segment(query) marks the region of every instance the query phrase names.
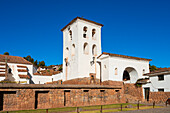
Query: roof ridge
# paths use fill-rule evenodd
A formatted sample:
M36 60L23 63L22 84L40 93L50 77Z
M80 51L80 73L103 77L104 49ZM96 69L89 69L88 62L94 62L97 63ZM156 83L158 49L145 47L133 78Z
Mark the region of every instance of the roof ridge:
M68 26L75 22L77 19L83 20L97 25L103 26L103 24L98 23L94 21L93 21L80 17L77 16L77 17L70 21L66 26L61 29L61 31L65 31L63 30L67 28L67 26Z
M140 60L152 61L152 59L143 58L131 56L125 55L123 55L112 53L103 52L102 54L97 57L98 58L102 56L103 54L108 55L114 56L118 57L127 58L133 59Z

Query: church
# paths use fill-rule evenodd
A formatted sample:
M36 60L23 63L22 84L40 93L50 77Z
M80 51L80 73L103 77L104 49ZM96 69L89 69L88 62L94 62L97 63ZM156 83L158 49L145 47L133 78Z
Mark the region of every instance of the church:
M65 81L78 78L83 78L88 77L92 79L99 79L101 82L110 80L113 81L123 81L126 83L136 83L136 82L139 78L143 78L143 74L151 72L149 70L149 61L151 61L151 59L140 58L136 57L129 56L102 52L101 43L101 29L103 25L87 19L80 17L78 17L74 19L68 24L63 28L61 30L63 33L63 76L62 80Z

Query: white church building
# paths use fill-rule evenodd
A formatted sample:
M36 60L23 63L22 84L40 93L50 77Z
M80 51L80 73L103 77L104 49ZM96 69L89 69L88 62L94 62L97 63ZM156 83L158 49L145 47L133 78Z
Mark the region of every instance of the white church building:
M7 68L10 69L8 73L14 81L21 82L29 84L29 83L38 84L44 84L48 82L59 81L65 81L80 78L92 78L99 79L101 82L110 80L113 81L123 81L126 83L135 83L140 78L146 78L142 75L149 72L149 63L150 59L141 58L115 54L110 53L102 52L101 43L101 29L103 25L90 20L85 19L80 17L77 17L68 24L60 30L63 32L63 69L62 73L58 73L51 75L43 75L35 73L33 64L27 61L21 57L12 56L0 55L0 80L5 80L5 57L9 58L8 59Z
M63 33L63 75L62 80L64 81L79 78L89 77L93 77L101 80L102 81L112 80L113 81L123 81L129 83L134 83L140 78L144 78L143 74L151 72L149 70L149 63L150 59L141 58L128 56L102 52L101 43L101 29L103 25L90 20L85 19L80 17L78 17L74 19L62 29L61 30Z

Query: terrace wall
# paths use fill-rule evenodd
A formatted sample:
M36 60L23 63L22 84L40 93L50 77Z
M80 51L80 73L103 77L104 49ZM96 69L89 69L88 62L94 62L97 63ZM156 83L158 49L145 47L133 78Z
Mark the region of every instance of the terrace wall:
M170 98L170 92L150 92L149 95L149 101L151 102L155 101L157 103L165 103L168 98Z
M125 102L125 99L123 99L123 95L122 88L118 86L111 86L91 85L57 85L45 84L47 85L40 84L34 85L36 84L0 84L0 101L4 102L0 104L0 110L8 111L11 110L18 110L35 109L39 109L52 108L68 106L80 106L95 105L108 104L121 103Z

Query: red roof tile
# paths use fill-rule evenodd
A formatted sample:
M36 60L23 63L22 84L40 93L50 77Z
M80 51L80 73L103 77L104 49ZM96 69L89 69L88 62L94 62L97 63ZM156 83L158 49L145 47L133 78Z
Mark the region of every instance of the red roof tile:
M18 72L27 72L27 70L22 69L18 69Z
M5 74L0 74L0 77L5 77Z
M0 62L5 62L5 58L7 57L8 61L8 63L13 63L24 64L28 64L32 65L32 63L28 61L21 57L16 56L4 55L0 55Z
M27 68L27 66L17 65L17 67L22 68Z
M119 57L126 58L139 60L152 61L152 59L141 58L137 57L129 56L116 54L104 52L99 56L96 58L100 58L104 53L106 55Z
M30 76L28 75L19 75L21 74L17 75L21 78L26 78L30 79Z
M86 21L97 25L103 26L103 24L98 23L84 18L80 17L77 17L75 18L68 24L63 28L60 30L62 31L67 28L67 27L73 23L78 19Z

